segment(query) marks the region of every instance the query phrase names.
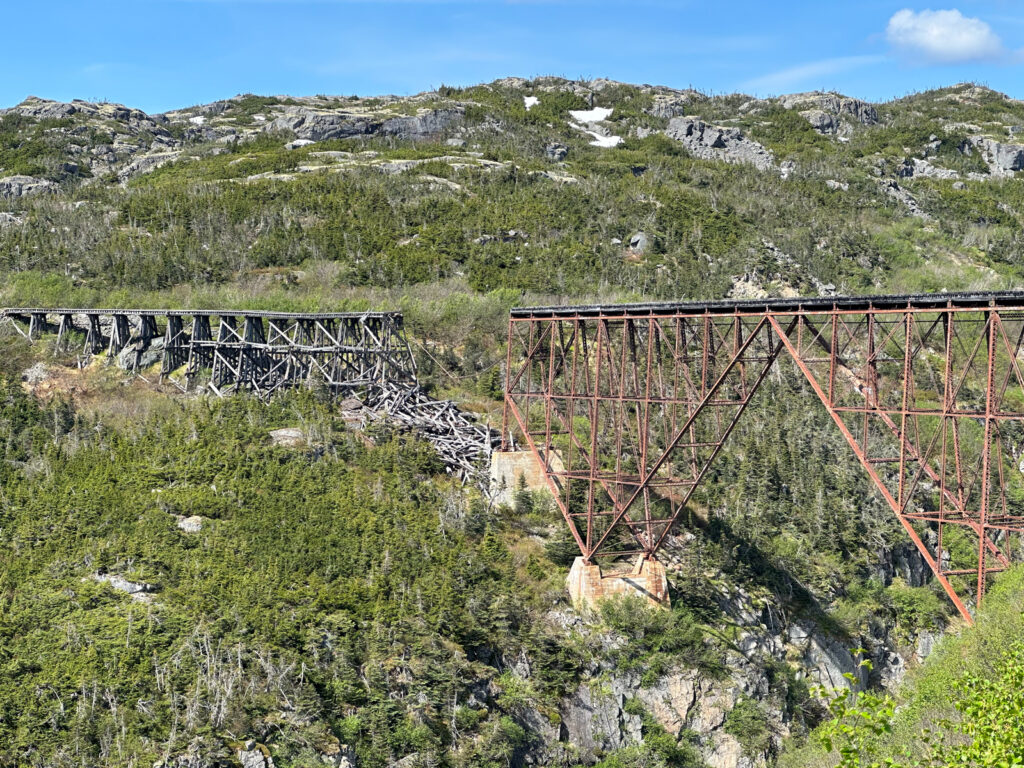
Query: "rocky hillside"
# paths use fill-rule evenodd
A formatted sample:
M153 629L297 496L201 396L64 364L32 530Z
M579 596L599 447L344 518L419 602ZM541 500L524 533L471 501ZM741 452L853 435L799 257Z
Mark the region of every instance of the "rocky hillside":
M621 604L589 617L573 612L561 587L573 547L545 496L519 492L509 507L451 485L423 444L406 436L358 431L313 397L290 398L267 409L246 401L213 404L182 397L98 360L80 370L75 352L0 334L0 674L0 765L334 766L767 766L826 715L814 686L894 687L956 623L944 598L833 430L794 377L767 381L667 549L674 608L654 615ZM29 99L0 113L0 305L245 306L279 309L402 308L425 386L496 421L508 307L534 302L1011 288L1024 285L1021 255L1024 103L969 83L876 105L834 93L795 94L764 100L613 82L512 78L466 89L445 88L411 97L240 97L152 116L120 105ZM299 429L308 445L282 449L266 437L278 428Z
M59 271L76 287L167 289L182 282L224 283L251 275L253 268L295 268L329 262L340 285L389 287L455 279L478 291L504 287L549 294L700 296L1000 287L1018 283L1022 201L1015 175L1024 165L1024 146L1014 138L1024 125L1024 103L976 85L961 85L876 105L832 93L793 94L766 100L616 83L511 78L467 89L446 88L406 98L244 96L154 116L113 104L59 103L33 98L0 113L0 258L7 273Z

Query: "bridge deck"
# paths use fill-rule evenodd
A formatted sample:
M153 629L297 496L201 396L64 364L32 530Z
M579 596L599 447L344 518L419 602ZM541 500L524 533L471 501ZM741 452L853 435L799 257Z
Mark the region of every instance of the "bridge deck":
M662 302L568 306L513 307L510 314L513 319L569 318L676 315L681 314L709 314L810 312L921 309L1000 307L1024 307L1024 291L1001 291L997 292L971 292L889 295L711 300L705 301Z
M341 312L284 312L265 310L227 309L197 309L95 308L41 307L15 307L13 308L0 308L0 316L26 316L36 314L113 316L118 315L136 317L219 317L223 316L248 317L271 319L309 319L313 320L338 319L354 319L370 317L401 319L401 312L395 311Z

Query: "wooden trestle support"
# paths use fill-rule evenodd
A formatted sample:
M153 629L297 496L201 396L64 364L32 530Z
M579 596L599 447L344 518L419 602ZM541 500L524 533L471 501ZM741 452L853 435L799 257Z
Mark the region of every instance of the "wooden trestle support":
M48 333L56 333L56 352L78 346L80 366L103 352L131 371L140 371L145 360L160 360L159 378L187 391L202 385L220 397L245 389L265 400L281 390L301 386L322 386L337 398L358 397L366 406L419 433L435 446L449 472L466 482L487 483L486 461L499 437L490 429L476 424L450 402L431 399L418 385L414 358L404 332L401 312L325 313L288 313L240 310L181 310L34 308L0 308L0 325L6 324L31 342Z
M9 322L19 333L32 341L47 332L56 332L58 348L67 343L74 330L82 336L82 362L105 351L113 358L130 348L135 352L125 367L136 371L147 350L160 350L160 378L187 390L195 385L204 372L209 372L208 388L220 396L245 388L262 397L299 383L319 383L338 395L386 384L416 384L415 365L403 330L400 312L332 313L301 314L259 311L0 308L0 319Z
M543 466L548 484L587 563L600 556L642 556L654 558L762 382L772 370L804 378L960 613L969 623L993 573L1004 569L1021 550L1024 518L1024 293L996 293L801 299L514 309L511 314L503 435L513 426ZM776 365L782 355L795 365ZM809 465L825 458L807 454Z

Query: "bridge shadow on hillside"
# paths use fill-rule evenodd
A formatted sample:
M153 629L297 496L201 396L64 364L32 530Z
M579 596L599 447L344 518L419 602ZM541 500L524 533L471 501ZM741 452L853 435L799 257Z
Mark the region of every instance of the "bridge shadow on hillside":
M830 615L815 595L782 563L768 554L749 538L738 532L728 521L713 515L707 520L696 514L691 514L685 523L681 521L674 532L676 536L686 530L720 547L725 556L725 562L718 563L722 571L741 587L746 583L766 588L778 599L778 608L785 613L789 621L798 618L809 620L830 636L840 640L853 640L849 629ZM672 599L681 601L703 620L710 621L728 616L717 591L700 589L688 590L684 587L673 590ZM767 618L768 629L774 633L782 630L775 615ZM704 581L699 573L688 578Z

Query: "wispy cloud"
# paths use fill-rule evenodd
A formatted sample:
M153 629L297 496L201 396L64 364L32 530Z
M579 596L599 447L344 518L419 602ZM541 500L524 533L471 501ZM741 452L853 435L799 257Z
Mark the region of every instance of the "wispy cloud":
M740 85L741 90L759 93L779 93L810 84L821 85L817 80L882 62L886 57L879 55L856 55L831 58L810 62L787 68L752 79Z
M912 11L908 9L903 9L894 14L889 20L886 31L886 37L891 46L905 58L917 63L936 63L947 64L1000 59L1006 55L1002 41L987 23L978 18L966 17L957 9Z

